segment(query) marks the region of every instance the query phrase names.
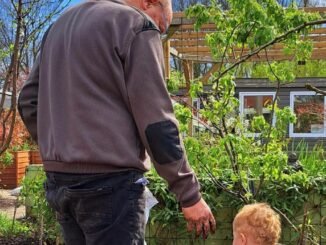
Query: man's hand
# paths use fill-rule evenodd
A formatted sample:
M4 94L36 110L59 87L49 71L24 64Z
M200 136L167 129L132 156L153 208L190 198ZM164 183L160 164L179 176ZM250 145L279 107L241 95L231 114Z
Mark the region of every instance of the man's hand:
M184 215L184 217L187 222L187 228L189 232L193 231L194 229L196 232L196 236L199 237L201 233L203 233L203 237L205 240L208 236L209 232L214 233L215 233L216 225L215 219L210 209L206 203L202 198L201 200L194 205L190 207L185 208L181 208Z

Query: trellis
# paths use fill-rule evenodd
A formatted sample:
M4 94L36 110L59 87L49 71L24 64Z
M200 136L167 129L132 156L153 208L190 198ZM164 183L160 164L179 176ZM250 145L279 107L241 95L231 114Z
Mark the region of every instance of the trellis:
M229 56L226 62L223 57L213 57L212 53L205 40L205 36L210 33L217 32L216 25L211 23L202 25L200 30L194 30L194 20L187 18L183 12L174 13L173 20L166 38L163 41L166 76L167 80L170 78L170 59L172 55L180 59L183 67L183 71L186 83L186 92L180 102L188 106L195 114L195 110L192 105L192 99L189 94L190 82L193 78L193 63L212 63L211 67L200 79L204 84L207 83L212 73L216 72L220 69L223 62L235 63L240 59L249 55L253 51L246 48L234 48L232 53L227 55ZM294 55L285 54L283 50L283 44L277 43L265 49L263 49L250 57L246 62L263 62L280 61L293 60ZM322 26L319 26L308 33L307 38L311 40L313 45L313 51L310 60L326 60L326 27ZM326 16L326 7L321 7L317 8L305 8L301 11L312 12L319 12L322 16ZM189 134L192 135L192 120L189 125ZM179 100L181 99L174 96L175 99Z
M208 80L212 72L218 71L221 60L213 58L211 51L205 41L205 37L206 35L217 31L215 24L204 24L198 32L194 28L194 20L187 18L184 13L178 12L173 14L175 15L167 36L163 43L164 47L165 58L166 76L169 77L170 71L170 55L174 55L183 61L183 64L191 64L195 62L211 63L214 64L210 70L201 78L204 82ZM311 31L308 35L308 38L313 41L313 49L310 60L322 60L326 59L326 27L323 26ZM279 61L292 60L294 55L285 54L283 50L283 44L277 43L268 48L267 52L264 50L248 59L248 61L253 62ZM229 55L228 60L229 62L233 62L238 59L240 55L245 56L251 52L247 47L243 51L242 48L234 48L233 54ZM326 7L321 7L317 8L306 8L302 11L311 12L318 12L322 15L326 15ZM189 71L192 70L190 65Z

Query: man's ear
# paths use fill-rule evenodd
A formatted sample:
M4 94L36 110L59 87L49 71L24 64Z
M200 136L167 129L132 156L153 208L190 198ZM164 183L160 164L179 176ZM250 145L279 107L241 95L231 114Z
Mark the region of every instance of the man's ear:
M146 10L148 9L152 6L158 3L160 1L158 0L143 0L141 1L142 7L145 11Z
M241 244L243 245L247 245L247 240L246 236L242 233L240 233Z

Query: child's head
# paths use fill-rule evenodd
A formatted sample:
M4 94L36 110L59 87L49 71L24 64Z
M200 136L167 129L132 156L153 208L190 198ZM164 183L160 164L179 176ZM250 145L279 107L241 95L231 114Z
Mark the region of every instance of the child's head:
M279 215L268 205L265 203L258 203L256 204L245 205L238 213L235 218L233 222L233 235L234 233L233 245L276 245L280 237L281 229L281 224Z

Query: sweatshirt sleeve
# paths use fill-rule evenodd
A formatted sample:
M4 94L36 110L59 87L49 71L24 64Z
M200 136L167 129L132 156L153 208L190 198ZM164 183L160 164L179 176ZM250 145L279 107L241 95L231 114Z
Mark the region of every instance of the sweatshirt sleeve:
M201 199L199 183L187 160L182 140L179 134L178 125L177 121L174 115L172 103L165 84L164 74L162 45L158 31L153 29L137 33L130 47L129 53L125 63L125 73L126 85L130 107L142 141L159 175L167 181L170 189L176 196L182 207L188 207L193 205Z
M38 56L35 62L31 72L21 91L19 95L18 102L18 107L19 113L25 125L33 139L37 142L37 116L38 98L39 76L39 72L40 56Z

